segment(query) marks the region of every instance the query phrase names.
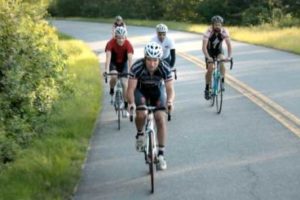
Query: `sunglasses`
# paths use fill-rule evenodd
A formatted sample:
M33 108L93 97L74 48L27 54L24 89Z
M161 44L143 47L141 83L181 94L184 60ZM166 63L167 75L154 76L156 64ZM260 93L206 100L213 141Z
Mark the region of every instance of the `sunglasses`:
M162 32L163 33L158 33L159 36L166 36L166 33Z

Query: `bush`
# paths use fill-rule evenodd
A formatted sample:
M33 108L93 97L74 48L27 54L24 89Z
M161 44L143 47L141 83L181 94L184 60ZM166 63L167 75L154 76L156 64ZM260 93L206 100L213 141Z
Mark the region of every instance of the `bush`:
M27 146L30 142L32 138L43 133L43 128L47 119L47 116L51 111L53 103L60 97L67 86L68 79L65 70L65 57L58 46L58 39L53 28L51 28L43 18L46 13L44 7L37 3L36 4L25 2L21 0L0 0L0 104L0 126L0 163L3 162L13 161L18 148Z
M242 15L242 23L246 25L257 25L271 22L271 19L270 14L268 9L262 6L251 6L251 7L245 10Z

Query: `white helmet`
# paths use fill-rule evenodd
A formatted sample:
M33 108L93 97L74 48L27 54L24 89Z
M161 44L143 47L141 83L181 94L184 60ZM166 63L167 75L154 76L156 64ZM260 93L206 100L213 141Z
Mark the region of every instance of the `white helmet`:
M163 32L167 33L168 31L168 27L164 24L158 24L156 27L156 31L159 32Z
M158 43L154 42L150 42L145 46L144 53L145 57L156 58L161 58L163 54L163 52L162 48Z
M123 21L123 18L119 15L115 17L115 20L118 21Z
M115 36L121 36L126 37L127 36L127 32L126 28L125 28L121 26L117 27L116 26L115 32Z

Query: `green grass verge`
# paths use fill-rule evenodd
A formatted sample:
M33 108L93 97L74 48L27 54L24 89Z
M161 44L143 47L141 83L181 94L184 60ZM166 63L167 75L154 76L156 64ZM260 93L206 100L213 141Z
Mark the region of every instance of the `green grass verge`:
M54 112L51 116L47 128L47 134L40 139L36 139L32 145L27 149L21 152L16 161L5 168L0 174L0 199L7 200L23 200L42 199L46 200L61 199L70 199L75 186L80 178L81 166L84 160L89 142L97 115L101 106L100 101L102 93L98 59L83 42L74 40L67 36L63 35L60 44L69 56L68 63L68 71L74 75L74 95L63 99L57 104Z
M228 27L232 40L240 41L252 44L260 45L273 48L290 52L300 54L300 27L289 27L287 28L273 27L269 25L262 26L246 27L242 27L232 26ZM165 21L141 20L125 19L126 24L131 25L140 26L155 27L157 24L162 22L166 24L170 29L184 31L199 33L203 33L207 29L208 25L200 24L195 24L179 22ZM85 21L97 22L112 23L114 19L94 18L67 18L68 20ZM59 19L64 19L62 18L56 18Z

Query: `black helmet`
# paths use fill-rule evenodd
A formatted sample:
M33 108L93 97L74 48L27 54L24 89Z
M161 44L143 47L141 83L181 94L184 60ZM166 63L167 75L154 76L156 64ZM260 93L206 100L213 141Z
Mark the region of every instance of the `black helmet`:
M222 25L224 21L222 17L218 15L215 15L217 16L213 16L211 19L211 22L212 24L217 23L221 23Z

